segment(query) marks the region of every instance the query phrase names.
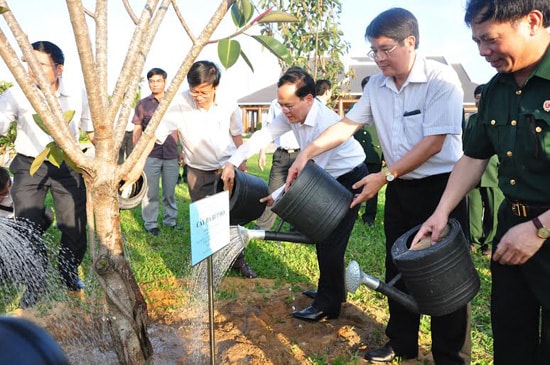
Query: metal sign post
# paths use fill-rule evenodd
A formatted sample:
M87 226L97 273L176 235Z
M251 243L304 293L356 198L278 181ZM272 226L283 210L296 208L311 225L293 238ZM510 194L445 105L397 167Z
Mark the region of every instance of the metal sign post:
M212 254L230 244L229 211L229 195L227 190L197 201L190 204L191 264L194 265L206 259L207 263L208 294L209 316L210 354L210 363L215 364L215 342L214 319L214 275Z

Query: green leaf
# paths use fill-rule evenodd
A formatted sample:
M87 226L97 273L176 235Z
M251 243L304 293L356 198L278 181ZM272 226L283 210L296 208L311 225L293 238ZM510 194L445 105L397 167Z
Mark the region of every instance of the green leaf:
M292 64L293 60L288 50L282 43L275 39L269 36L253 35L252 37L264 46L277 57L283 61L288 65Z
M50 152L48 156L48 160L55 166L59 168L63 162L64 158L64 154L60 148L59 148L55 142L50 142L46 147L50 149Z
M73 110L69 110L64 112L64 118L66 122L70 122L75 114L75 111Z
M251 19L254 10L252 5L249 0L238 0L231 6L231 13L234 24L238 27L242 27Z
M218 41L218 56L222 65L227 69L236 63L241 52L241 48L239 43L240 42L226 38Z
M257 21L260 23L270 23L293 22L299 22L299 19L295 16L286 12L277 10L272 10Z
M50 151L50 150L47 146L33 161L30 168L30 174L32 177L45 160L48 155L49 155Z
M252 64L249 59L243 51L241 51L240 54L243 59L247 64L251 70L253 73L254 71L254 69Z
M47 128L41 118L38 114L34 114L32 115L35 122L46 134L50 135L50 134Z
M4 13L9 11L9 8L0 6L0 14Z

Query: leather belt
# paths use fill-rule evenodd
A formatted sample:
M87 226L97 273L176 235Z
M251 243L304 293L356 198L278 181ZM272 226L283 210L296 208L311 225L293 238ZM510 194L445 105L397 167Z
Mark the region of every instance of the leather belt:
M530 205L517 201L506 200L507 205L515 216L522 217L534 217L539 215L545 212L550 209L550 206Z
M285 149L280 147L276 149L279 150L289 153L289 154L296 153L300 152L300 149Z

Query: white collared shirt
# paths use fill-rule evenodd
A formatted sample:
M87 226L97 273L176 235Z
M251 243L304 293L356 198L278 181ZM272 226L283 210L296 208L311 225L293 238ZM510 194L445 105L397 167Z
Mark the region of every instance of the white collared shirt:
M415 170L400 177L406 179L418 179L433 175L450 172L455 164L462 155L462 140L463 90L456 72L449 66L433 60L426 59L418 54L408 78L399 91L396 87L393 78L379 73L370 78L360 99L345 116L352 121L368 125L375 124L385 160L390 167L406 154L426 136L447 134L441 151L430 158Z
M187 89L175 97L155 133L158 140L162 143L172 131L177 130L185 156L185 163L194 168L206 171L215 170L222 167L231 156L236 149L232 136L242 135L243 129L241 113L236 103L232 102L223 103L215 101L208 110L200 109L193 100Z
M52 137L45 133L34 121L33 116L36 112L22 91L18 86L13 86L0 95L0 135L5 134L8 130L11 123L17 120L17 136L14 144L16 152L31 157L35 157L43 151L46 145L53 141ZM60 77L58 90L55 96L58 98L63 111L73 110L75 113L72 119L69 123L69 127L77 143L79 139L79 130L88 131L93 131L93 126L90 118L90 114L86 94L82 89L70 89Z
M319 100L315 99L304 123L290 123L284 113L280 113L267 127L255 132L245 143L239 147L235 153L229 160L234 166L239 166L242 161L257 153L260 149L272 141L277 137L289 131L293 132L301 148L305 147L319 136L326 129L340 120L340 116L324 105ZM324 152L313 159L317 165L324 169L332 176L336 178L350 171L364 161L365 154L360 144L353 137L331 150Z

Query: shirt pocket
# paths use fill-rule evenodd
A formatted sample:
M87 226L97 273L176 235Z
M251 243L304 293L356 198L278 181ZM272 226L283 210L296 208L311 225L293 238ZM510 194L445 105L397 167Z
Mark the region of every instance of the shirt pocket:
M550 114L539 110L536 110L531 113L524 114L526 127L524 145L527 153L526 157L531 158L537 161L546 162L550 161Z

